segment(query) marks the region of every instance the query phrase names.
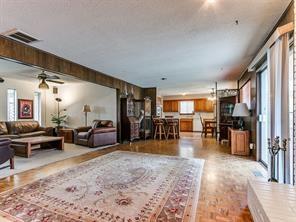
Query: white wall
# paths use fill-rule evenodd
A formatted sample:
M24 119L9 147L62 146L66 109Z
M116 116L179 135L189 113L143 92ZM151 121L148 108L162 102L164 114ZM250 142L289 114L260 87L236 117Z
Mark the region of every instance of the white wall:
M237 81L220 81L218 82L217 83L217 88L218 90L229 89L237 89L238 85L237 87Z
M0 121L7 120L7 90L10 89L16 89L17 93L17 98L20 99L28 99L33 100L34 98L34 92L41 92L38 88L38 83L34 82L26 81L15 79L5 78L5 82L0 84ZM42 104L42 110L44 111L44 104ZM42 118L44 121L44 112L42 114Z
M98 119L111 120L116 124L116 91L117 90L91 83L85 82L80 83L75 83L67 84L58 87L59 94L50 100L51 105L55 107L55 113L57 110L57 102L55 102L54 98L58 97L62 99L62 101L60 104L60 109L66 109L65 115L66 114L68 115L67 124L70 127L85 126L85 116L82 110L84 105L86 104L90 105L91 111L88 115L88 125L90 125L94 119Z
M84 114L82 111L83 105L87 104L90 105L92 112L88 114L88 126L95 119L111 119L116 125L116 90L106 87L86 82L66 83L63 85L58 85L59 94L53 94L52 85L50 85L50 90L38 90L38 81L19 80L15 79L5 78L5 82L0 85L0 121L7 120L7 89L17 89L17 99L34 99L34 92L41 92L42 125L47 126L54 126L51 122L51 116L57 113L57 103L54 99L58 97L62 99L60 106L61 109L68 109L65 113L68 117L67 122L67 126L72 127L84 126Z

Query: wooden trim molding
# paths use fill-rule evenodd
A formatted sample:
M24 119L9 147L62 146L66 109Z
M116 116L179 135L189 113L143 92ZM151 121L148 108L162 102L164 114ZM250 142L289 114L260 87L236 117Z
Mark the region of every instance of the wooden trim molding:
M81 80L90 82L98 84L104 86L117 89L123 91L126 85L129 91L133 87L136 98L141 98L143 95L143 89L140 87L129 83L123 80L110 76L106 74L89 68L81 65L60 57L51 53L41 50L31 46L8 38L0 34L0 58L9 60L26 65L32 66L43 70L52 72L71 76Z
M249 71L254 71L256 68L256 66L265 55L266 55L267 51L276 41L278 39L284 34L292 32L294 30L294 26L293 22L291 22L287 24L277 28L263 47L252 61L248 68Z

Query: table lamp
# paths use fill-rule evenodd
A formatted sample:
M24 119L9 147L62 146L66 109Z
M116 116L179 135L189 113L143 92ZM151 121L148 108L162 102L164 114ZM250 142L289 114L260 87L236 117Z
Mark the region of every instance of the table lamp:
M250 112L249 111L246 103L236 103L234 108L232 116L235 117L239 117L238 125L239 129L240 130L244 130L244 122L242 117L246 117L250 116Z
M87 113L90 112L91 112L90 105L84 105L83 107L83 111L85 114L85 126L87 126Z

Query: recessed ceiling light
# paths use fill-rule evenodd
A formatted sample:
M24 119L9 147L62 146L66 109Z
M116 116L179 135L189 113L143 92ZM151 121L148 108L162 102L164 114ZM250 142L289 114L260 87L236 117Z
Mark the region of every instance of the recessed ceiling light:
M207 0L208 3L212 4L216 3L216 0Z

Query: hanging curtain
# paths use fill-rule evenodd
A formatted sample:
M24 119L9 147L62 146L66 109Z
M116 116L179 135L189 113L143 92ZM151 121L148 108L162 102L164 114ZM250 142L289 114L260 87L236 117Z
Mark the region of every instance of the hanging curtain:
M268 51L268 53L269 85L270 98L269 101L269 114L270 118L269 123L269 133L268 138L274 139L277 136L279 136L281 141L289 138L289 87L288 83L289 79L289 34L287 33L280 37L271 47ZM285 177L288 184L293 181L289 181L290 175L289 165L290 159L289 150L287 150L286 155L286 162L285 167L284 164L284 157L281 151L276 160L276 175L279 181L279 182L283 183ZM284 166L286 171L285 176L284 173ZM289 146L286 147L289 149ZM270 162L268 165L270 166Z

